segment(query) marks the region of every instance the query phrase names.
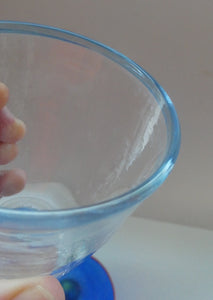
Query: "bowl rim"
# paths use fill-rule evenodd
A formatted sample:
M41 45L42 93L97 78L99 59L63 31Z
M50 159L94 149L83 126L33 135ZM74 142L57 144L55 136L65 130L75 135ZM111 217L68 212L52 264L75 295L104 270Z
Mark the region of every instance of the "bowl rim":
M138 78L152 93L155 90L154 96L156 100L161 102L161 110L166 109L168 122L167 132L170 131L170 139L167 148L166 154L162 162L155 172L148 178L135 187L122 194L99 203L89 205L75 208L49 211L24 211L5 208L0 208L0 227L13 223L19 224L21 227L34 229L43 228L63 228L71 225L73 226L79 224L79 217L83 223L90 221L92 216L93 220L108 216L134 206L138 204L154 192L164 181L173 168L179 153L181 136L179 120L173 104L169 96L161 86L150 74L128 57L106 45L80 34L60 28L33 23L14 21L5 21L0 21L0 33L9 33L35 35L57 39L86 47L98 52L121 66Z

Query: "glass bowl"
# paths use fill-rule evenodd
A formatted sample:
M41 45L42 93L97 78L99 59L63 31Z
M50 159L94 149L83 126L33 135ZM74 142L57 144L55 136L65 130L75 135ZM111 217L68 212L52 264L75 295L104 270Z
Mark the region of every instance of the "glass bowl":
M15 161L9 164L6 168L21 168L27 173L27 184L23 191L13 196L0 198L0 278L15 278L51 274L60 279L78 269L83 262L88 261L91 266L91 255L105 243L131 213L162 184L174 166L179 151L180 141L180 130L177 115L171 100L159 84L142 68L128 58L109 47L78 34L59 29L36 24L1 21L0 26L0 78L10 89L9 109L26 124L27 134L19 146L19 155ZM96 299L94 295L90 299Z

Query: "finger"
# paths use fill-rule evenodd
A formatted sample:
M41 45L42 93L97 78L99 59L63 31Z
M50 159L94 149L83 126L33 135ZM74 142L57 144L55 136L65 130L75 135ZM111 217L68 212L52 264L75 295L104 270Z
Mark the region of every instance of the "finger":
M26 181L26 176L24 171L20 169L15 169L13 170L1 171L0 174L0 196L9 196L19 192L24 188Z
M21 139L22 139L25 134L26 130L25 124L20 120L14 117L12 113L9 111L7 107L4 107L4 108L0 110L0 141L6 143L14 143Z
M4 280L0 281L0 300L57 300L65 300L65 297L63 289L60 284L58 280L54 277L48 276L49 277L41 278L22 279L12 280Z
M14 159L17 156L18 152L18 148L16 144L8 144L0 143L0 165L3 165L8 163Z
M6 85L0 82L0 109L2 109L6 104L8 100L9 95L9 91Z

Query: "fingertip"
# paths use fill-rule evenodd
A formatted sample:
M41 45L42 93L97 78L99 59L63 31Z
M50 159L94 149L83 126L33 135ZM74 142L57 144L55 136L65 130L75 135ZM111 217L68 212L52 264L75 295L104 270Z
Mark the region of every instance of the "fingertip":
M55 277L51 276L47 276L47 277L42 278L40 284L43 288L49 292L53 297L53 299L61 300L65 300L65 296L64 291L60 283Z
M0 165L4 165L8 163L13 160L17 156L18 152L18 148L16 144L8 144L0 143Z
M51 276L45 277L38 277L21 279L7 280L0 280L0 300L48 300L65 300L65 295L62 287L57 279Z
M17 130L17 139L20 140L23 138L26 132L26 127L25 123L21 120L16 118L15 121L16 126Z
M8 88L4 83L0 82L0 109L2 109L6 104L8 100L9 96L9 90Z
M22 139L24 136L26 132L26 128L25 124L22 120L15 118L13 121L2 127L2 128L0 132L0 141L6 143L15 143Z
M0 177L0 195L3 196L10 196L19 192L24 188L26 181L26 175L24 171L20 169L12 169L14 170L10 170L1 172Z

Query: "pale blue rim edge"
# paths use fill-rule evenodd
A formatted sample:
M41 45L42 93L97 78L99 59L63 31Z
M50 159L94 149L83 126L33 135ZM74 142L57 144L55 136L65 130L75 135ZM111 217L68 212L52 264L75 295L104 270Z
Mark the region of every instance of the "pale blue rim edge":
M148 179L129 191L119 196L112 198L100 203L78 208L64 210L46 211L25 211L13 210L5 208L0 208L0 223L17 222L17 226L23 224L21 227L31 229L45 228L58 229L65 228L79 224L79 218L83 222L91 221L91 217L96 219L104 215L108 216L133 206L141 202L155 191L165 180L171 171L175 163L178 156L180 147L181 135L179 120L173 104L169 96L165 91L150 74L132 60L121 53L101 43L82 35L66 30L50 26L33 23L1 20L0 23L0 32L27 34L42 36L61 40L82 45L82 44L69 40L68 37L75 38L86 42L90 45L105 51L104 55L112 60L114 55L114 60L117 64L119 59L127 64L119 64L129 71L147 86L151 84L157 89L160 95L164 100L170 114L171 123L171 127L173 134L165 158L159 167ZM19 29L12 28L19 25ZM52 35L56 33L59 35ZM5 28L2 27L4 24Z

